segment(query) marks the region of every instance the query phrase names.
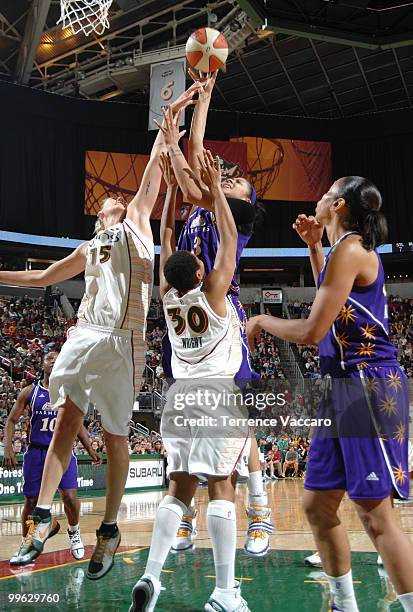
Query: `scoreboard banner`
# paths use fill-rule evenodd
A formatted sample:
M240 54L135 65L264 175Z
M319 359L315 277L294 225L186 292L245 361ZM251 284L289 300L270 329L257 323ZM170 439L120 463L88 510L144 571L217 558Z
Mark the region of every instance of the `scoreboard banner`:
M129 466L128 478L126 483L125 492L134 489L143 489L163 486L165 481L164 466L164 459L158 455L147 455L145 456L131 456ZM78 463L78 488L79 492L96 491L104 491L106 487L106 460L100 465L94 465L89 461L80 460ZM15 469L0 467L0 502L9 500L18 497L22 497L23 481L23 472L22 465L20 462Z
M262 299L264 304L282 304L283 298L282 288L262 288Z
M162 109L166 107L173 102L185 91L186 79L186 59L178 59L165 63L151 65L150 96L148 130L156 130L158 129L154 121L154 119L161 123L163 118ZM180 126L185 125L185 110L180 115Z

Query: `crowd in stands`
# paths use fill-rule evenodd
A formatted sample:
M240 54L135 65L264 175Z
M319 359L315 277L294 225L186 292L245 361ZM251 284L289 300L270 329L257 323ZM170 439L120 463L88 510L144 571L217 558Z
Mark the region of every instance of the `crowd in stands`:
M75 324L75 320L67 320L58 309L46 304L43 299L17 296L9 297L0 296L0 303L0 443L2 442L4 426L8 415L20 391L41 376L43 355L52 350L59 351L65 340L68 328ZM153 390L160 389L163 372L161 362L161 339L164 333L164 322L160 319L148 321L147 346L146 362L149 367L141 387L142 395L151 395ZM17 425L14 439L15 449L18 453L26 451L29 423L28 410ZM137 453L154 452L155 439L143 436L138 437L131 432L130 445L132 451L135 447ZM151 309L154 314L161 312L159 300L152 300ZM99 445L99 450L104 449L103 436L99 433L94 441ZM80 450L80 442L75 451Z
M287 379L281 363L279 350L274 341L272 335L262 331L256 341L256 351L251 357L251 361L253 369L260 374L260 378L271 379Z
M59 350L65 340L67 329L75 323L64 318L58 309L48 305L40 298L1 296L0 301L0 443L5 422L19 392L40 375L43 355L50 350ZM311 414L313 410L312 400L292 391L280 358L280 352L272 337L264 332L257 338L256 351L251 358L253 367L265 381L273 380L282 385L287 398L288 414L298 417ZM161 362L161 344L165 329L161 302L155 298L151 304L147 333L146 373L139 397L140 405L145 406L145 396L151 406L152 391L161 391L164 374ZM397 347L399 360L408 377L413 379L413 299L389 295L390 330L391 338ZM293 348L305 378L314 379L317 385L320 376L318 350L312 346L297 346ZM153 452L160 447L159 439L130 433L130 450L136 453ZM26 413L17 426L14 443L17 451L25 451L29 421ZM287 303L289 317L302 318L309 316L311 304L297 300ZM99 451L105 452L102 431L90 432ZM266 438L276 435L266 431ZM280 472L276 466L274 477ZM74 450L81 451L79 443ZM293 435L287 428L285 433ZM285 460L282 456L281 469ZM93 426L99 427L94 421Z
M274 432L269 435L258 438L258 443L263 480L275 480L289 477L298 478L302 478L305 472L308 458L309 442L308 438L304 437L281 435L276 436Z
M154 433L146 435L134 432L133 430L130 430L128 446L129 448L129 454L165 454L165 452L162 441L159 436ZM91 442L92 448L97 452L101 454L106 454L106 449L103 431L101 423L97 420L92 420L87 426L87 428ZM78 441L75 443L74 450L75 454L83 454L85 453L82 442Z
M397 346L398 352L398 358L402 367L405 371L408 378L413 379L413 299L390 295L389 298L390 326L390 333L393 343Z

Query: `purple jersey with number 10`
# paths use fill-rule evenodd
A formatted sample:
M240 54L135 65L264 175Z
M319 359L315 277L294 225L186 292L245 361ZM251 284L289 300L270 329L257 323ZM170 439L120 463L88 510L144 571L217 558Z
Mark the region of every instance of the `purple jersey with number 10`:
M29 405L31 410L29 444L28 449L24 454L23 465L23 496L36 499L39 494L47 451L52 439L57 417L57 410L52 410L50 402L49 391L38 382L34 384L33 389L29 397ZM76 457L73 452L67 468L58 486L59 490L68 490L77 489L77 478L78 474Z
M30 427L29 444L47 448L50 444L52 438L57 416L57 410L53 410L50 402L49 391L41 385L40 380L34 384L32 392L29 397L29 404L31 413L30 422Z

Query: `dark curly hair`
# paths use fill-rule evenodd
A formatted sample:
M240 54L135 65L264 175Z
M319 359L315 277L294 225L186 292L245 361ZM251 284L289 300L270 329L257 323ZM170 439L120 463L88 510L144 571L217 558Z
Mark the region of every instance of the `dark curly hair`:
M166 280L169 284L183 294L194 288L198 282L195 276L199 266L195 256L190 251L177 251L168 258L165 264L163 272Z

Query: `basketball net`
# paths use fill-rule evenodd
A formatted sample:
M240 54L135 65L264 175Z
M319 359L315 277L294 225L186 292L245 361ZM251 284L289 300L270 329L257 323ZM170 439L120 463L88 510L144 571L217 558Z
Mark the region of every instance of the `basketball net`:
M82 32L87 36L93 32L101 35L110 25L108 19L109 10L113 0L60 0L61 4L61 15L57 24L61 23L63 28L72 28L74 34Z

